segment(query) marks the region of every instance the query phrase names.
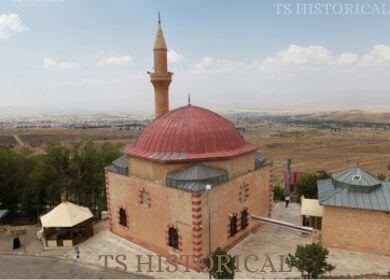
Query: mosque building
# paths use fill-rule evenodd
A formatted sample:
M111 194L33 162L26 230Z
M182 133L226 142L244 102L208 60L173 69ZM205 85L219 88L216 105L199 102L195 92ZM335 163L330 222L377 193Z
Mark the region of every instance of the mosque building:
M169 88L172 78L172 73L168 71L167 48L159 19L153 50L154 56L154 71L149 73L155 96L155 118L142 132L134 144L128 144L122 149L123 155L105 169L107 202L109 214L110 230L115 234L165 257L174 256L177 262L183 264L189 261L183 256L192 256L189 260L190 267L196 270L201 269L200 260L217 247L230 248L261 225L251 220L249 215L270 216L272 204L272 162L262 154L258 152L256 147L247 142L230 122L220 115L205 108L192 105L190 101L184 106L169 111Z

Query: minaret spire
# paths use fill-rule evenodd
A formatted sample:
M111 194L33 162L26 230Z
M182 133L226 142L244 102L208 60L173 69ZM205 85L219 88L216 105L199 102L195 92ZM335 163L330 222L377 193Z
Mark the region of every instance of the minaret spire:
M154 58L154 72L150 74L151 83L152 83L154 87L155 97L155 116L156 118L168 112L169 110L169 103L168 90L171 79L172 73L168 71L167 47L165 41L161 25L161 19L160 12L158 12L158 26L153 48Z
M188 106L191 106L191 96L189 92L188 95Z

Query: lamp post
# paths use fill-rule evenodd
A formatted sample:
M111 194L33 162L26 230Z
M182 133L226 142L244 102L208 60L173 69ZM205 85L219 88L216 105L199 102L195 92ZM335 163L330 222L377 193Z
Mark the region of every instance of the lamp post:
M211 258L211 208L210 191L212 186L209 184L207 184L206 187L207 196L208 204L208 223L209 239L208 237L209 245L209 258ZM211 279L211 275L210 266L209 269L209 279Z

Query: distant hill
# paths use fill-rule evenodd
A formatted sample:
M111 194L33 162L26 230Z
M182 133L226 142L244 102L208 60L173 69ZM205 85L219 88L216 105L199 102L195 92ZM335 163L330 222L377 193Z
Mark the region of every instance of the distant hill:
M321 113L316 113L301 115L296 115L289 118L295 120L310 121L326 121L349 122L356 122L375 123L379 123L390 124L390 113L377 113L359 110L349 110L347 111L340 111Z

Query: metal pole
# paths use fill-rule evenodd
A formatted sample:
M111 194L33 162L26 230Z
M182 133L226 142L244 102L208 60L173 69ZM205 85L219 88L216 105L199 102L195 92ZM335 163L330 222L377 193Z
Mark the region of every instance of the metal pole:
M209 241L209 256L211 259L211 208L211 204L210 195L211 185L206 185L207 196L208 202L208 221ZM209 268L209 279L211 279L211 272Z

